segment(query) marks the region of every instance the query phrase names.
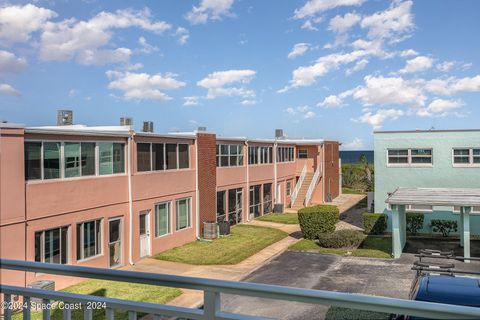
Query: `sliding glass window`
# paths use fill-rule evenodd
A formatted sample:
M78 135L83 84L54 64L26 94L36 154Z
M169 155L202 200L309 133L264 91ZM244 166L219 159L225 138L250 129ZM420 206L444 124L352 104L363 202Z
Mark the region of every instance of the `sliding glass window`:
M153 168L152 168L154 171L163 170L165 169L164 162L165 164L164 157L164 144L162 143L153 143L152 146L152 154Z
M155 237L157 237L165 235L170 233L171 232L170 227L171 215L170 202L163 202L165 203L160 203L155 205Z
M166 144L166 165L167 169L177 169L177 144Z
M189 145L187 144L179 144L178 147L178 164L179 164L178 168L181 169L189 168Z
M76 142L66 142L64 145L64 160L65 176L66 178L71 177L76 177L80 176L80 143Z
M68 264L68 227L59 227L61 228L56 228L38 232L35 232L35 261L40 262L63 264Z
M181 199L176 201L176 231L187 228L191 226L191 198L184 198L186 199Z
M97 220L91 221L81 223L77 225L77 260L81 260L98 255L102 253L102 246L101 219Z
M42 178L42 159L41 154L42 142L25 142L25 180L34 180Z
M43 157L44 179L56 179L60 178L60 162L61 164L60 157L60 142L43 142Z
M96 159L95 153L95 149L96 143L94 142L87 142L83 143L82 141L81 146L81 175L84 176L88 176L95 175Z

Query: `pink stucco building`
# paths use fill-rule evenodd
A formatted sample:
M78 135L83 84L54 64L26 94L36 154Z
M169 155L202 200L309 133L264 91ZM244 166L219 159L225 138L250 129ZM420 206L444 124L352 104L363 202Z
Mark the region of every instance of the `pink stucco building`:
M338 141L291 139L280 137L269 139L228 138L204 131L162 134L133 131L130 126L92 127L73 125L41 127L27 127L3 122L0 126L0 254L1 258L112 268L132 264L143 258L187 243L203 236L203 222L227 221L231 224L243 223L261 215L272 212L276 204L296 208L313 203L324 203L340 194ZM24 285L43 278L43 275L1 270L1 284ZM57 288L67 285L69 280L56 276Z

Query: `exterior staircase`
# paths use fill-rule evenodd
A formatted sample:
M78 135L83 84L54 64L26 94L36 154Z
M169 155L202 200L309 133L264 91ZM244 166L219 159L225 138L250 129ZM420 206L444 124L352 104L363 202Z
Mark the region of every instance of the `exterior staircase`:
M291 209L296 211L304 207L304 202L308 190L314 175L314 173L312 172L307 172L305 176L305 178L301 186L299 191L295 202Z

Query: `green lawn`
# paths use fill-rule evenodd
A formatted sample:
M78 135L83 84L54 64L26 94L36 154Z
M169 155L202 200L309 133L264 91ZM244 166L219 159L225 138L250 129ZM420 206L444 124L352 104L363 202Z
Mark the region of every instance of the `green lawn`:
M390 315L390 314L383 313L370 311L358 310L346 308L338 307L333 307L332 305L329 309L325 317L326 320L388 320Z
M82 294L136 301L148 302L164 304L178 296L182 293L180 289L157 286L102 280L87 280L78 284L66 288L60 291ZM93 311L93 319L105 319L105 309L97 309ZM127 311L115 310L115 319L128 319ZM51 319L62 319L62 310L58 309L53 309L51 313ZM72 313L72 319L83 319L83 310L74 310ZM42 312L31 312L32 319L42 319ZM14 317L15 320L22 320L22 313L17 313Z
M360 257L383 258L390 259L392 250L391 245L392 240L388 237L382 237L368 236L358 248L350 248L346 249L342 248L337 249L320 247L316 241L304 239L290 246L289 250L300 251L315 251L319 253L344 255L350 252L354 256Z
M342 193L345 194L357 194L366 195L366 192L360 191L362 190L357 190L352 188L344 187L342 187Z
M299 222L297 213L288 213L276 214L272 213L272 214L265 215L257 218L257 220L269 222L279 223L286 224L298 224Z
M186 263L196 265L211 265L236 264L240 262L270 245L286 237L288 234L283 231L271 228L246 225L238 225L231 228L231 235L211 241L196 241L161 253L155 256L155 259Z

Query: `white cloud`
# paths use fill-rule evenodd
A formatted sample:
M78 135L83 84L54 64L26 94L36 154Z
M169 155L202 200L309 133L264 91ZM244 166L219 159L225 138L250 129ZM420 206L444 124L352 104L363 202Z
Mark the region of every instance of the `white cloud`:
M412 49L406 49L408 50L404 50L400 52L400 56L402 57L415 56L419 54L418 52Z
M10 85L5 83L0 83L0 93L18 97L22 95L21 94L20 91L19 91Z
M321 102L316 105L318 106L328 108L338 108L343 106L343 101L341 97L334 95L329 95Z
M381 109L373 113L372 111L368 111L361 116L357 119L352 119L353 121L361 123L365 123L371 125L374 129L378 129L382 127L383 122L387 120L395 120L406 113L400 109L391 109Z
M364 148L365 148L364 141L361 139L357 137L352 140L352 141L347 143L343 143L341 146L343 150L360 150Z
M78 94L78 90L74 89L70 89L68 93L69 98L70 97L74 97Z
M293 107L289 107L285 109L285 112L292 116L298 116L304 119L310 119L315 117L316 115L316 113L312 111L310 107L308 105L304 105L304 106Z
M361 60L356 62L356 63L353 68L348 68L345 73L348 76L354 73L362 70L366 67L369 62L367 59L363 59Z
M58 16L54 11L36 6L32 4L27 4L23 6L19 5L5 6L0 8L0 39L9 43L22 42L28 42L32 33L42 29L47 21L52 18Z
M449 71L455 66L456 62L454 61L444 61L444 62L437 64L436 67L439 71L443 72L447 72Z
M360 24L362 28L368 29L368 37L374 39L386 39L393 38L394 42L400 41L403 38L398 38L413 30L414 26L412 12L411 14L412 1L407 1L401 2L397 1L393 1L391 5L388 9L363 18Z
M183 98L184 100L184 106L194 106L199 104L199 97L197 96L187 96Z
M387 77L379 76L377 77L369 75L364 78L365 84L364 86L360 86L350 91L348 95L352 95L356 99L361 101L365 106L378 105L388 105L392 104L399 105L408 105L412 107L423 107L427 98L423 93L421 86L419 86L415 83L406 81L400 77Z
M480 75L472 77L458 78L451 77L446 79L433 79L422 82L426 91L439 95L448 96L461 92L480 92Z
M176 75L171 73L150 75L146 73L118 72L120 71L107 71L107 75L111 80L108 86L109 89L114 89L122 91L124 99L129 100L151 100L166 101L172 99L162 91L177 89L186 85L185 83L176 79Z
M163 21L152 21L151 12L147 9L139 11L127 9L125 10L118 10L114 13L106 12L101 12L87 21L78 21L74 19L68 19L57 23L49 22L45 24L44 31L41 36L40 49L40 57L44 60L64 60L75 59L78 63L87 65L94 64L102 64L128 61L131 54L131 50L127 48L121 48L113 49L107 48L113 35L113 29L136 27L159 34L171 28L171 25Z
M18 73L22 71L26 65L27 64L25 59L23 58L16 57L13 53L7 51L1 50L0 51L0 73Z
M310 46L310 44L308 43L299 43L295 44L288 56L289 59L293 59L304 54L309 50Z
M365 0L309 0L300 8L295 10L294 14L294 18L301 19L313 16L334 8L342 6L358 6L362 4Z
M182 45L186 44L189 38L190 37L189 32L186 28L180 27L179 26L176 30L175 34L178 38L178 40L177 40L180 45Z
M463 101L459 100L453 100L435 99L425 108L420 109L417 111L417 115L423 117L439 116L443 116L447 115L451 111L460 108L464 105Z
M419 56L407 61L405 67L398 72L403 73L403 74L408 73L412 73L424 71L430 69L433 65L433 59L429 57L425 56Z
M238 96L246 98L255 96L255 91L246 88L245 85L249 83L257 72L253 70L227 70L225 71L217 71L209 74L203 79L197 82L197 85L208 90L206 97L208 99L213 99L222 96Z
M152 45L148 43L145 37L141 36L140 38L139 36L138 42L141 46L142 47L139 51L142 53L148 54L154 52L158 51L158 47Z
M256 100L252 99L244 99L246 100L242 100L240 103L243 105L254 105L258 102Z
M192 24L205 24L209 20L220 20L226 16L233 16L230 10L235 0L201 0L199 6L193 6L191 10L185 15L185 19L189 21Z
M338 15L331 19L329 23L328 30L338 33L343 33L361 21L361 16L355 13L346 13L343 17L339 15Z

